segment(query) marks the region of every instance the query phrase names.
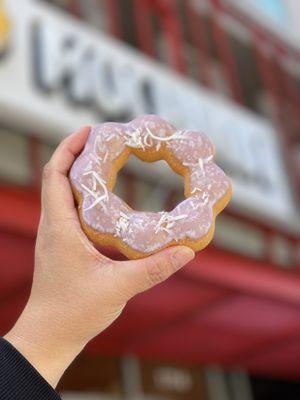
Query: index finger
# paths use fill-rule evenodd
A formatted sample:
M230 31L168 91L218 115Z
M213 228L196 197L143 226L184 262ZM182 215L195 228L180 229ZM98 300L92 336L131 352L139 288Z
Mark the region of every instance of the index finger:
M88 136L91 127L86 126L69 136L61 142L44 168L42 187L42 209L44 213L54 215L65 218L73 218L75 210L73 196L70 184L67 175L77 155L83 148Z
M56 171L64 175L66 175L79 152L81 151L87 139L90 130L90 126L85 126L78 131L70 135L63 140L56 149L47 165L48 168Z

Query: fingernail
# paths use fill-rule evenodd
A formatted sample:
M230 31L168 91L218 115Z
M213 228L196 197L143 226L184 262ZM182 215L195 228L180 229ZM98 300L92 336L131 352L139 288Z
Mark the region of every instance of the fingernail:
M182 248L176 251L175 252L172 256L172 259L175 270L179 270L181 268L185 265L195 257L195 253L194 252L191 248L187 247L182 247Z

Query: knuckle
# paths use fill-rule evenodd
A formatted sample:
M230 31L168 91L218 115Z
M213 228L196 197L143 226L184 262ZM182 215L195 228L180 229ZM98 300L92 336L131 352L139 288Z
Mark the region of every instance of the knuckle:
M70 136L68 136L66 137L60 141L59 147L60 146L61 147L65 146L65 145L68 141L68 137Z
M165 280L167 276L166 275L166 271L164 263L161 262L161 260L154 260L149 263L147 270L147 278L149 286L151 287Z
M53 172L54 172L52 167L49 161L47 164L46 163L43 169L43 179L46 180L50 178L53 174Z
M36 243L36 247L45 251L51 248L52 248L58 244L60 239L58 230L54 228L51 224L46 227L44 225L40 225Z
M60 143L58 147L58 151L62 152L66 152L68 149L68 138L64 138Z

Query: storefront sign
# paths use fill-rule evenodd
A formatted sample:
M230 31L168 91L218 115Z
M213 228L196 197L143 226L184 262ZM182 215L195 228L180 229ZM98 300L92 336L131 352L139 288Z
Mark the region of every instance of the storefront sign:
M210 136L216 145L219 164L232 176L234 193L233 206L269 217L274 220L282 220L284 224L293 220L294 210L287 183L274 127L268 122L185 79L116 41L87 27L50 6L41 2L32 0L19 0L18 2L6 1L6 7L14 27L11 53L0 62L0 117L3 122L28 133L59 138L79 126L106 120L127 120L144 113L156 113L172 122L179 128L202 130Z

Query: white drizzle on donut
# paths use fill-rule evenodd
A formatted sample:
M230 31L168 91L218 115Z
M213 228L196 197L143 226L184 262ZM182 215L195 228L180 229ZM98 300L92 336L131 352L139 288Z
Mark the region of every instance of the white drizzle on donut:
M113 133L111 133L106 140L109 141L114 137L115 137L115 134Z
M156 226L155 230L155 234L156 234L160 231L164 231L170 234L172 233L172 229L177 221L184 219L187 217L187 214L177 215L179 216L173 216L168 213L164 211L162 212L161 213L161 217Z
M101 165L100 161L102 161L101 157L98 156L94 153L90 153L90 159L93 161L100 167Z
M208 202L209 200L209 194L205 191L204 191L201 197L204 203L205 206Z
M90 175L92 175L93 181L93 185L96 182L98 182L103 189L106 197L108 197L108 191L106 185L106 181L101 178L96 172L92 170L93 171L88 171L83 174L83 176Z
M110 152L106 151L103 159L103 163L104 163L108 160L107 159L109 153Z
M100 137L98 135L95 139L93 147L93 153L97 155L98 152L99 140Z
M141 128L137 128L133 131L126 130L125 133L127 136L125 139L125 144L130 147L135 148L143 148L141 149L145 150L145 145L143 139L142 132Z
M89 206L83 209L83 211L87 211L95 207L96 205L105 200L107 201L108 199L108 191L106 187L106 183L95 171L91 170L84 173L83 172L83 176L90 175L92 175L92 182L93 186L92 189L88 188L87 186L82 183L81 184L84 190L88 192L95 199L93 203ZM95 192L97 187L97 183L99 183L104 192L104 194L98 197L96 192Z
M96 193L87 187L85 184L81 183L81 187L85 190L93 197L96 199L97 197Z
M130 217L126 214L124 212L120 211L120 216L116 223L115 229L116 231L114 235L115 236L117 236L122 237L124 233L126 233L129 229L129 225Z
M156 140L157 142L155 148L157 152L160 149L162 142L166 142L177 139L184 139L179 130L169 136L162 137L155 135L147 125L146 127L146 134L141 127L134 130L133 131L127 130L125 132L126 137L125 142L126 145L133 148L142 148L143 152L148 148L153 147L154 143L153 141Z
M200 173L205 176L205 172L204 165L209 162L213 159L213 155L210 155L210 156L203 159L202 158L198 158L198 162L197 163L183 162L183 165L188 167L192 167L197 168L191 173L193 174L197 174L199 177Z
M89 206L83 209L83 211L87 211L93 208L98 204L102 202L102 201L107 199L105 195L101 195L103 196L96 197L95 201Z

